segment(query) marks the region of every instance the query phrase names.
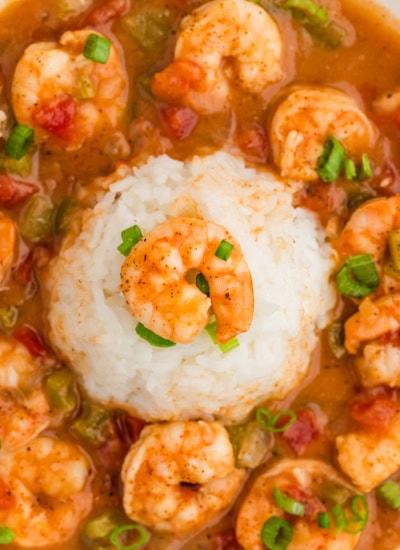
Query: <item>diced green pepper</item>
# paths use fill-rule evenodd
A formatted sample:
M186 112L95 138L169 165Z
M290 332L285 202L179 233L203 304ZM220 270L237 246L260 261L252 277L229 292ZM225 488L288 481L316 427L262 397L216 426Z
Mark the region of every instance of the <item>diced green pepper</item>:
M75 410L77 403L77 394L75 378L72 372L67 368L61 368L50 375L46 381L46 392L49 403L52 408L66 413L70 413Z
M71 428L72 432L79 438L94 445L101 445L105 440L107 428L111 420L112 416L110 411L100 405L88 401L83 404L82 411L78 418L72 423Z
M274 438L271 432L264 430L257 421L252 421L244 424L228 426L227 429L234 452L236 466L240 468L256 468L265 462L271 454L274 442Z
M24 178L28 177L31 173L32 169L32 154L29 153L24 156L18 160L8 156L1 152L0 155L0 171L9 174L14 174L20 177Z
M53 206L50 198L43 195L34 195L28 202L21 216L19 224L20 233L24 239L32 243L37 243L43 239L51 233L52 227Z
M163 10L153 10L123 17L123 23L130 33L130 34L141 49L146 52L159 51L163 46L168 36L171 26L171 22L168 14Z
M85 541L90 543L108 537L115 528L126 523L126 519L123 513L118 510L107 510L89 520L85 525L82 532Z

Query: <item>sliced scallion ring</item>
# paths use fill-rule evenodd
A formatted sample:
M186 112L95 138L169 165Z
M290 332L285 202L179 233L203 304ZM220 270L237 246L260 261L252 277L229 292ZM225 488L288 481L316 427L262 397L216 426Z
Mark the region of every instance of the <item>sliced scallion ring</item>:
M148 532L141 526L137 524L129 524L120 526L114 529L110 535L109 539L112 545L118 550L136 550L142 548L150 539ZM136 531L140 538L134 543L130 545L124 545L119 542L119 536L128 531Z
M318 526L321 528L325 529L329 529L331 524L330 518L329 514L325 513L319 513L318 516Z
M329 183L335 181L340 175L346 156L346 152L344 148L338 140L334 136L330 136L324 143L323 151L318 161L319 169L316 171L323 181Z
M8 156L18 160L25 156L30 150L33 144L34 140L34 131L33 129L21 124L17 124L13 129L5 145L5 151Z
M225 261L227 261L229 258L231 254L234 247L234 245L229 242L225 240L221 240L215 252L215 256Z
M338 290L342 295L357 298L362 298L371 294L378 288L380 282L380 278L374 262L370 254L362 254L348 257L336 275L336 282Z
M400 508L400 484L392 480L388 480L381 485L378 489L378 493L388 506L392 508L392 509L396 509Z
M219 343L216 337L217 327L217 321L212 321L206 326L206 330L215 345L216 343L222 352L222 353L226 353L236 348L240 345L239 341L235 337L231 339L224 343Z
M10 544L14 541L15 537L14 533L10 528L6 527L0 527L0 544L2 545L6 545Z
M104 37L94 33L90 33L88 37L85 44L83 52L84 57L92 61L99 63L104 64L108 61L110 54L111 48L111 44L110 40Z
M292 10L296 13L300 13L307 18L310 23L318 24L323 26L327 24L328 18L328 13L326 9L322 7L317 5L313 0L289 0L284 4L284 8Z
M284 511L290 514L298 516L303 517L305 512L305 507L304 503L302 503L293 499L282 492L274 484L273 489L273 497L277 505Z
M355 164L353 160L348 158L344 160L344 167L346 179L350 181L356 179L357 177L357 172Z
M131 250L139 241L143 236L143 234L139 226L136 224L126 229L121 232L122 243L118 247L118 251L122 253L124 256L128 256Z
M367 155L368 154L363 153L361 161L361 164L357 172L357 178L361 180L366 179L372 177L372 171L370 161Z
M176 343L160 336L148 329L143 324L139 322L135 329L136 334L140 337L145 340L153 346L163 348L172 347L176 345Z
M262 407L258 407L256 411L256 418L260 425L265 429L272 432L283 432L289 428L293 424L297 418L296 413L292 410L288 410L280 411L274 416L266 409ZM280 419L285 416L289 417L288 421L281 425L277 425Z
M332 507L331 512L336 524L336 533L343 531L350 534L356 534L361 532L365 528L368 521L369 515L368 507L366 499L364 495L355 495L351 501L351 509L353 514L353 518L348 520L344 509L342 505L338 504Z
M263 524L260 535L263 545L270 550L286 550L293 538L293 527L289 522L282 518L272 516Z

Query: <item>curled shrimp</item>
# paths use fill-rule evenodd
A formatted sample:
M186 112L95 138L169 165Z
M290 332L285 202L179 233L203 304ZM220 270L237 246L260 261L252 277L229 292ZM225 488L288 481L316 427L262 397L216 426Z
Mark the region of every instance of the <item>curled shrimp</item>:
M4 214L0 212L0 284L4 284L9 274L14 259L17 236L17 230L14 222Z
M254 300L251 274L237 241L225 228L212 222L193 218L173 218L160 224L134 246L121 268L121 289L132 312L147 328L159 335L175 342L190 343L209 321L211 306L215 314L217 322L217 340L224 343L239 333L249 330L253 315ZM201 272L209 284L209 297L185 279L188 273L195 270ZM229 242L233 247L229 258L225 261L214 255L219 245L224 240Z
M45 393L38 385L38 370L32 357L23 345L11 339L1 338L0 343L0 434L1 448L6 451L17 449L28 442L49 426L51 419L50 408Z
M259 475L251 486L239 509L236 525L236 534L239 544L246 550L264 550L265 547L261 539L261 531L265 522L271 517L287 518L286 513L277 505L273 496L274 486L283 493L297 501L305 504L304 517L293 517L293 537L289 546L291 550L351 550L356 547L359 538L359 534L350 534L343 532L335 533L334 529L321 529L318 525L317 518L319 513L326 513L328 503L332 506L335 502L330 501L329 490L334 494L342 493L348 495L354 494L355 490L351 485L343 480L332 467L320 461L314 460L283 460L272 468Z
M224 109L229 105L230 86L237 86L249 93L258 94L269 84L278 81L282 76L282 41L279 29L272 17L260 6L246 0L213 0L196 9L182 20L174 53L175 61L155 77L153 84L153 90L156 94L169 99L171 93L177 93L171 89L174 77L180 81L183 101L200 113L205 114L214 113Z
M299 87L294 89L279 105L272 119L270 131L270 139L274 162L279 167L282 176L307 181L318 180L317 174L318 160L322 152L325 140L330 136L334 136L343 144L349 155L361 154L375 142L375 131L370 121L360 109L354 99L345 93L336 89L328 88Z
M174 422L147 426L142 431L139 439L131 448L125 460L122 471L123 488L123 506L128 517L156 530L180 535L198 530L223 513L229 508L246 475L245 470L235 468L233 449L226 430L219 422Z
M111 44L110 54L106 63L99 63L85 57L83 53L89 35L95 34L102 38L100 34L89 29L64 32L58 43L54 42L45 42L33 43L26 48L15 69L12 84L12 104L17 121L34 129L36 143L57 149L64 148L71 150L79 148L83 143L103 131L116 126L127 103L127 85L124 67L115 46Z
M61 543L72 537L83 518L90 512L92 505L92 491L90 487L91 467L87 457L76 445L47 437L38 437L22 449L9 453L3 453L0 462L0 480L2 490L8 495L0 510L0 525L9 527L15 535L15 543L27 547L39 547Z

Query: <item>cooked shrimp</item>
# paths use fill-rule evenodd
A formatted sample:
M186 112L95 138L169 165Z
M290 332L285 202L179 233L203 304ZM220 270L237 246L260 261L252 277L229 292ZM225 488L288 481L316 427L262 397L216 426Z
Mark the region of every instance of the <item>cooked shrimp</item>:
M15 449L25 444L49 426L51 418L49 405L45 393L38 385L38 375L37 368L31 356L24 346L13 340L2 338L0 342L0 434L1 448L7 451Z
M159 225L133 248L121 268L121 288L127 303L136 317L150 330L167 339L182 343L190 343L209 321L211 306L217 319L217 338L219 342L225 342L240 333L248 330L252 321L254 302L252 280L250 272L238 242L225 228L212 222L193 218L182 217L169 220ZM196 269L203 274L209 284L210 298L195 286L186 280L187 273ZM228 241L233 247L229 258L225 261L214 255L222 240Z
M16 67L12 84L12 104L17 121L35 129L35 141L39 144L44 143L50 148L58 148L77 149L86 141L108 128L114 128L121 117L127 101L127 85L124 67L115 47L111 45L110 54L106 63L98 63L87 58L82 54L89 35L94 34L102 36L90 29L64 32L58 43L54 42L33 43L27 47Z
M153 90L156 94L169 97L171 93L179 93L185 102L199 113L206 114L221 111L229 105L230 86L237 86L252 94L259 94L269 84L278 81L282 76L282 41L279 29L272 17L260 6L246 0L213 0L196 9L182 20L177 43L175 49L175 62L155 77ZM175 76L181 84L181 92L176 90L177 86L168 85Z
M273 487L277 486L278 490L305 504L305 512L304 517L293 517L293 537L289 546L290 550L350 550L356 547L360 535L349 534L343 531L336 534L334 529L321 529L318 525L317 519L318 513L327 511L326 504L335 505L333 494L343 494L349 496L356 493L354 488L340 477L333 468L324 463L314 460L283 460L272 468L259 475L251 486L239 509L236 526L236 535L239 543L246 550L265 550L260 536L263 525L270 517L277 517L288 518L285 512L277 505L273 496Z
M0 212L0 285L5 282L9 274L11 266L14 260L15 251L17 235L16 227L14 222L4 214Z
M85 454L75 445L46 437L37 437L24 448L11 453L3 453L0 462L0 481L8 497L5 506L0 506L0 525L9 527L15 533L15 542L21 546L34 547L58 544L69 539L75 532L82 519L90 512L92 504L92 493L90 485L91 466Z
M122 471L123 488L123 504L125 512L130 518L159 531L180 534L196 531L227 510L230 506L246 475L245 471L234 467L234 455L227 431L219 422L192 421L150 425L144 428L139 439L131 448L125 460Z
M330 136L336 137L343 145L349 155L361 154L375 142L375 131L371 123L366 116L360 109L354 99L343 92L332 88L299 87L294 89L282 102L278 107L271 122L270 137L274 162L279 168L283 177L308 181L318 180L317 172L318 160L322 152L325 140Z
M398 412L388 427L380 429L374 432L370 431L361 431L338 436L336 439L336 445L338 452L338 461L342 469L352 480L354 484L364 492L368 492L372 490L376 487L388 477L396 472L400 467L400 413Z

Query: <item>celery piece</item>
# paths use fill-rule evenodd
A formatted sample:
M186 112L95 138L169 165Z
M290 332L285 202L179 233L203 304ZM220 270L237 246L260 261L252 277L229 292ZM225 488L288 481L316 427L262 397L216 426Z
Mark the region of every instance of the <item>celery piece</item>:
M252 421L245 424L228 426L227 429L232 446L234 451L236 467L243 468L256 468L262 464L270 457L274 442L274 437L271 432L268 432L261 427L257 421Z
M22 213L19 223L19 227L21 235L23 238L31 243L36 243L40 241L50 234L52 229L53 206L50 198L43 195L34 195L28 202Z
M114 529L126 523L126 519L123 513L119 510L106 510L88 521L84 526L82 531L84 540L90 543L109 536Z
M88 442L95 445L103 443L106 435L106 431L111 419L111 414L109 410L97 404L90 402L84 402L81 414L79 416L71 425L71 429L75 436Z
M159 51L162 47L168 36L171 26L171 22L167 12L163 10L155 10L127 16L123 19L123 23L132 37L141 49L146 52Z
M346 36L346 30L341 26L332 20L325 26L318 25L308 21L307 21L302 24L312 38L315 44L328 50L333 50L338 48L343 42Z

